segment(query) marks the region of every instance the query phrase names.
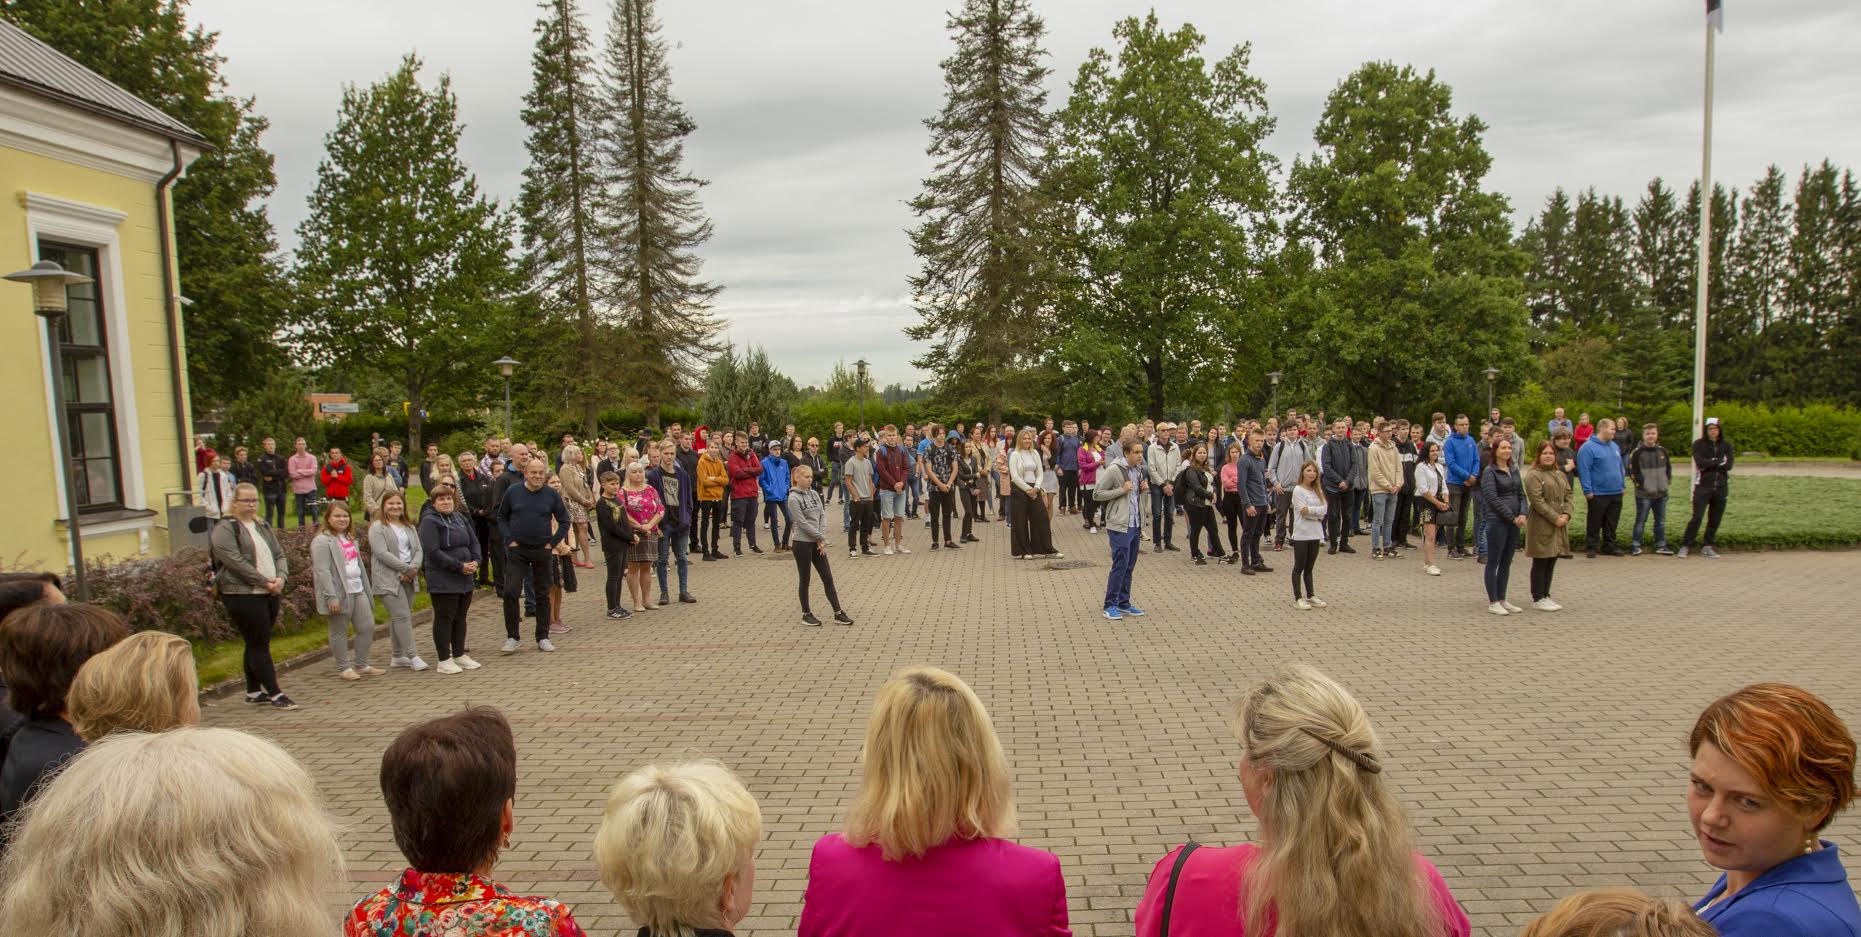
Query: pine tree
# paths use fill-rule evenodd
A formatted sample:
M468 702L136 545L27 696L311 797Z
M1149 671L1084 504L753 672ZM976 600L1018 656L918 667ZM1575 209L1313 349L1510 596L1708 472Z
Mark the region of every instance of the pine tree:
M0 15L200 133L213 145L190 166L172 191L180 293L193 300L182 311L186 336L189 391L195 412L206 412L266 383L271 372L285 363L277 338L282 310L288 305L288 289L278 261L275 235L263 201L276 187L273 158L259 142L269 123L256 112L254 100L232 97L220 72L224 59L216 52L218 34L187 25L184 4L173 0L0 0Z
M573 341L564 348L564 359L550 369L567 379L569 401L579 413L584 433L593 435L601 405L611 398L613 370L603 367L602 327L594 300L602 292L589 262L599 228L596 207L599 202L599 179L593 157L600 112L588 34L574 0L542 0L532 64L533 80L522 115L529 132L525 145L530 158L518 202L526 276L546 314L572 329Z
M1579 194L1572 220L1568 297L1572 322L1579 334L1619 338L1637 305L1637 288L1631 264L1632 240L1628 214L1620 197L1599 195L1593 188Z
M1570 258L1571 206L1567 193L1559 186L1548 199L1540 215L1529 222L1520 239L1520 246L1532 255L1532 264L1525 276L1526 300L1531 322L1537 333L1536 341L1542 344L1558 339L1557 333L1560 327L1568 326L1570 317L1569 306L1564 294L1568 287Z
M422 409L433 404L465 401L490 381L489 362L510 330L509 301L516 279L509 260L509 218L482 195L458 153L460 130L456 100L444 75L430 92L418 83L419 60L409 54L394 74L369 88L346 88L337 125L326 137L326 151L309 204L310 216L300 225L297 274L302 301L293 312L294 341L315 365L391 378L407 396L410 449L418 451Z
M1648 185L1633 214L1634 234L1633 262L1648 300L1658 315L1656 326L1663 329L1683 328L1690 321L1695 301L1694 258L1695 242L1688 241L1684 214L1674 192L1656 177Z
M947 96L940 114L924 121L932 136L927 151L937 165L911 206L921 222L911 233L913 248L923 266L909 281L921 322L904 330L912 340L935 342L914 364L935 373L942 398L953 406L986 408L991 423L999 423L1004 405L1026 400L1028 353L1037 348L1043 309L1039 224L1038 161L1051 129L1043 83L1050 71L1042 64L1044 25L1026 0L967 0L946 26L957 42L954 54L942 62Z
M672 94L667 49L650 0L614 0L604 59L602 125L595 156L602 176L600 212L605 221L594 260L606 284L603 300L618 312L626 352L619 366L634 397L645 411L650 426L658 428L660 407L692 399L707 361L721 350L722 324L710 310L721 287L699 278L702 262L695 250L712 236L712 225L703 215L697 192L706 184L683 167L683 142L697 127Z

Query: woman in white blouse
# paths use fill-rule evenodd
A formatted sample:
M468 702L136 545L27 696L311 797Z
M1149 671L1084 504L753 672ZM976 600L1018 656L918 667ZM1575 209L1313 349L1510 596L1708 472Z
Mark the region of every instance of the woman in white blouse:
M425 671L428 666L416 653L411 622L412 604L418 575L424 561L423 551L417 531L406 516L405 496L397 491L383 496L379 515L368 529L370 553L370 592L380 598L390 617L391 651L390 667L405 667L415 671Z
M1030 428L1024 428L1016 436L1014 449L1008 456L1008 469L1012 492L1010 496L1011 552L1016 559L1062 556L1052 546L1050 518L1043 502L1042 478L1045 466L1041 453L1035 449L1035 432Z

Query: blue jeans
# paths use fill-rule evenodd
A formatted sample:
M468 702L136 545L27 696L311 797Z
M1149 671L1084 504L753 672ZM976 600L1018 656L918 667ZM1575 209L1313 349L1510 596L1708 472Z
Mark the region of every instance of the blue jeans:
M1664 549L1668 546L1665 537L1665 512L1668 499L1667 494L1657 498L1648 498L1636 494L1636 512L1631 541L1631 546L1638 548L1641 544L1646 520L1651 512L1654 519L1654 541L1656 549Z
M1488 550L1486 564L1483 571L1486 589L1489 602L1500 602L1505 600L1511 564L1519 542L1520 528L1510 521L1500 521L1488 519L1480 524Z
M1489 525L1487 521L1482 520L1474 524L1475 553L1479 556L1489 556ZM1478 513L1479 509L1470 492L1465 510Z
M285 526L285 492L281 491L269 492L262 492L264 519L276 530L283 530Z
M314 490L307 493L294 493L294 499L300 528L317 522L317 518L312 506L318 498L318 493Z
M1103 608L1108 609L1129 607L1133 573L1140 551L1141 527L1133 526L1122 532L1107 531L1111 557L1110 567Z
M688 537L681 533L662 536L658 543L658 555L654 565L661 596L668 596L668 571L669 559L675 559L680 595L688 594L688 566L689 546Z
M915 473L915 467L913 473L907 482L905 493L907 497L907 504L906 513L915 514L919 511L922 484L920 479Z
M1376 492L1371 495L1374 516L1372 533L1372 548L1386 548L1391 547L1396 495L1388 492Z

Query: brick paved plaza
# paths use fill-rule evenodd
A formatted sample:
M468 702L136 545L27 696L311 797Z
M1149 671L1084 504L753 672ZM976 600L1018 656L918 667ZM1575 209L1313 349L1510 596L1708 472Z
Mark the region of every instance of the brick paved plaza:
M1446 561L1441 579L1423 577L1419 561L1320 556L1315 575L1330 609L1299 613L1290 606L1290 553L1267 553L1276 573L1246 579L1230 566L1191 567L1186 554L1142 555L1134 597L1150 616L1113 625L1099 617L1107 547L1068 518L1057 524L1059 547L1092 567L1061 571L1009 560L1003 524L956 554L931 553L921 525L910 525L914 556L832 561L856 628L799 625L793 563L787 555L692 564L698 606L674 606L618 624L604 620L597 570L585 571L556 654L497 654L503 633L496 604L481 594L472 616L472 652L486 667L458 677L398 672L344 685L326 661L284 676L301 712L255 711L234 699L208 705L207 722L271 733L307 763L346 829L349 887L332 906L383 886L402 866L374 780L385 743L406 723L472 703L497 704L513 719L521 758L516 831L496 870L503 882L569 902L590 935L621 934L628 923L595 877L589 846L608 787L628 769L655 760L710 755L737 769L762 803L766 825L753 912L738 934L793 934L812 841L835 828L855 783L868 699L894 667L928 662L969 680L991 710L1014 768L1023 842L1057 852L1064 863L1076 935L1125 935L1152 863L1185 837L1223 845L1250 837L1227 714L1238 689L1284 660L1306 660L1339 677L1359 695L1382 735L1391 782L1412 810L1421 840L1483 935L1508 935L1567 891L1622 882L1662 895L1697 896L1712 879L1686 829L1684 736L1698 710L1713 697L1756 679L1792 680L1825 696L1852 725L1861 725L1860 566L1854 553L1729 554L1723 559L1577 559L1560 564L1556 592L1566 612L1498 618L1486 613L1478 565ZM1514 601L1526 605L1524 562L1514 568ZM1855 822L1844 818L1831 835L1847 840Z

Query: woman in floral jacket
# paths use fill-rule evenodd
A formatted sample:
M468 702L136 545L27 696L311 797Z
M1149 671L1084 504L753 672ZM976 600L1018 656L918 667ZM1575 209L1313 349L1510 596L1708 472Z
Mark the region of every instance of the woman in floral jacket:
M409 727L396 738L384 754L380 776L396 842L411 866L390 886L359 901L344 920L344 937L585 937L567 905L546 897L518 895L491 879L498 852L510 846L516 778L516 754L511 726L499 711L482 706Z

